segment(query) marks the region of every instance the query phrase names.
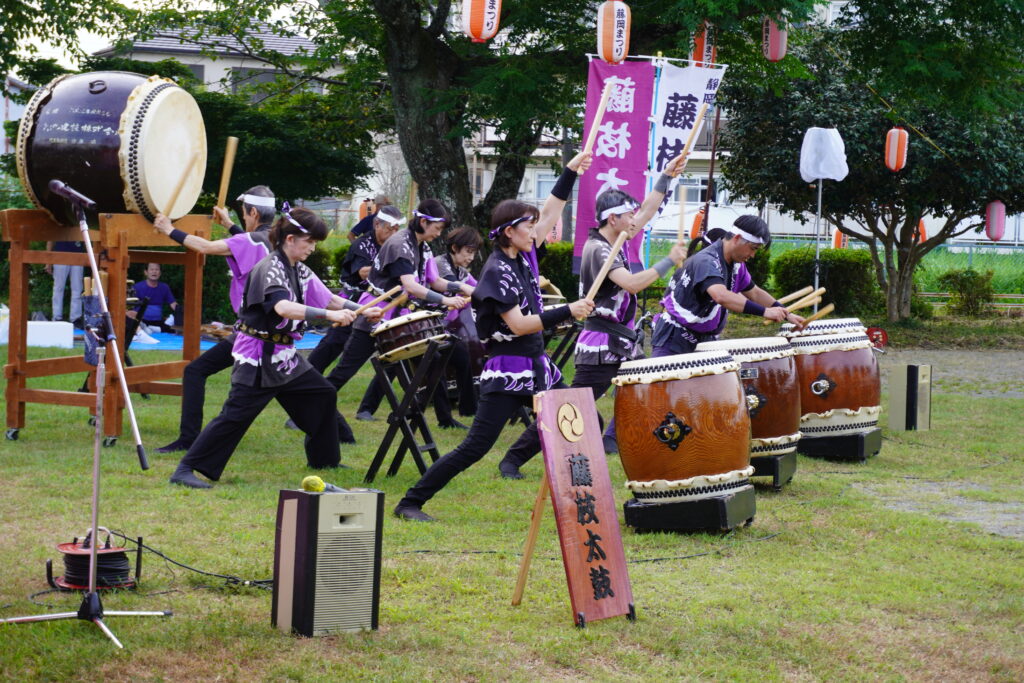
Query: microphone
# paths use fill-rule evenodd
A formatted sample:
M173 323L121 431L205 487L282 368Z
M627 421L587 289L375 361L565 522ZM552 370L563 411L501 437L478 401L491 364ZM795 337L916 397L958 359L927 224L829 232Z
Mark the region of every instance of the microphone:
M92 200L78 192L62 181L55 179L51 179L48 185L49 190L53 193L62 197L79 206L84 209L89 210L95 209L96 203Z
M329 483L325 483L319 476L312 475L304 478L301 485L302 490L309 492L344 492L348 490Z

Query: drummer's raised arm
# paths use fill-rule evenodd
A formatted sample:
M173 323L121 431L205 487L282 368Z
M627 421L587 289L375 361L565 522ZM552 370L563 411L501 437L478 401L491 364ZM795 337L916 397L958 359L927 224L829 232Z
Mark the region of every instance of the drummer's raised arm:
M158 213L153 224L158 231L187 248L208 255L218 255L227 256L232 253L225 240L210 241L196 235L192 235L175 228L168 217Z
M571 196L579 170L585 171L590 167L592 160L592 153L581 152L569 161L544 204L541 210L540 215L535 225L535 243L539 244L544 242L550 232L559 219L563 208Z

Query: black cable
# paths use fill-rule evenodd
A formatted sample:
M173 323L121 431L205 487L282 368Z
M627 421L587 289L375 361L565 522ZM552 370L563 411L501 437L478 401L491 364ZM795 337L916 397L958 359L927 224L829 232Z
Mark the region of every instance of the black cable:
M111 587L122 586L131 582L129 560L124 552L97 553L96 582L97 587ZM90 559L89 555L65 554L64 559L65 570L64 579L69 584L77 586L89 586L89 569Z

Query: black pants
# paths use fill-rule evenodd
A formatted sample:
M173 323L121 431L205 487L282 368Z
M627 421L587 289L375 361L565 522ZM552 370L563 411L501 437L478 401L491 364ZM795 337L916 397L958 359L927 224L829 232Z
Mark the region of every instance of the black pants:
M223 339L189 363L183 371L181 416L179 426L179 439L190 443L195 441L203 425L203 410L205 398L205 384L208 377L233 366L232 350L234 341L234 335Z
M456 476L481 459L490 451L508 420L523 406L532 407L533 399L532 395L516 395L500 393L487 393L481 397L474 420L464 441L453 450L431 465L416 484L408 490L398 505L421 507ZM561 381L555 388L566 388Z
M308 370L284 385L270 388L254 387L233 383L228 397L219 415L208 424L181 460L181 464L199 472L211 480L218 481L231 456L251 424L272 399L276 399L296 425L306 433L305 448L308 466L315 468L336 467L340 461L338 430L336 423L336 392L320 373Z
M595 401L605 394L612 384L612 380L618 372L620 364L600 364L598 365L577 365L571 388L587 387L592 389ZM505 457L504 462L520 467L541 451L541 446L535 421L529 425L508 451Z
M449 361L454 371L458 395L458 410L463 415L475 415L477 400L468 347L464 341L455 339ZM440 376L433 398L435 413L438 423L444 425L453 422L452 406L447 391L447 379L444 366L437 369ZM384 397L384 392L378 380L370 383L357 411L375 413ZM389 369L388 374L393 381L396 372Z

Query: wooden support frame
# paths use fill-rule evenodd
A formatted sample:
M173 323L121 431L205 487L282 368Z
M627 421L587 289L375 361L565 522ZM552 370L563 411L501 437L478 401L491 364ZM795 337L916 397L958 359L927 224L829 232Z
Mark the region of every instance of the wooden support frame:
M29 264L89 265L87 254L30 249L31 241L81 241L80 228L60 225L44 210L0 210L2 240L10 242L10 321L7 363L4 367L7 436L15 439L18 431L26 426L26 403L81 406L95 409L95 368L85 363L81 353L74 356L32 360L27 359L27 325L29 313ZM126 290L128 267L132 262L149 262L185 266L183 360L125 367L125 375L131 391L150 394L181 395L181 385L165 381L181 378L185 366L198 355L204 255L190 251L157 251L144 248L176 246L175 242L158 232L149 221L137 214L100 214L99 229L89 230L99 269L108 273L107 290L109 307L122 359L125 351ZM117 379L116 369L108 365L103 413L103 434L110 440L116 439L122 431L124 402L122 392L113 389ZM80 372L89 372L91 393L27 388L27 379ZM210 216L188 215L174 222L180 230L209 239L211 234Z

